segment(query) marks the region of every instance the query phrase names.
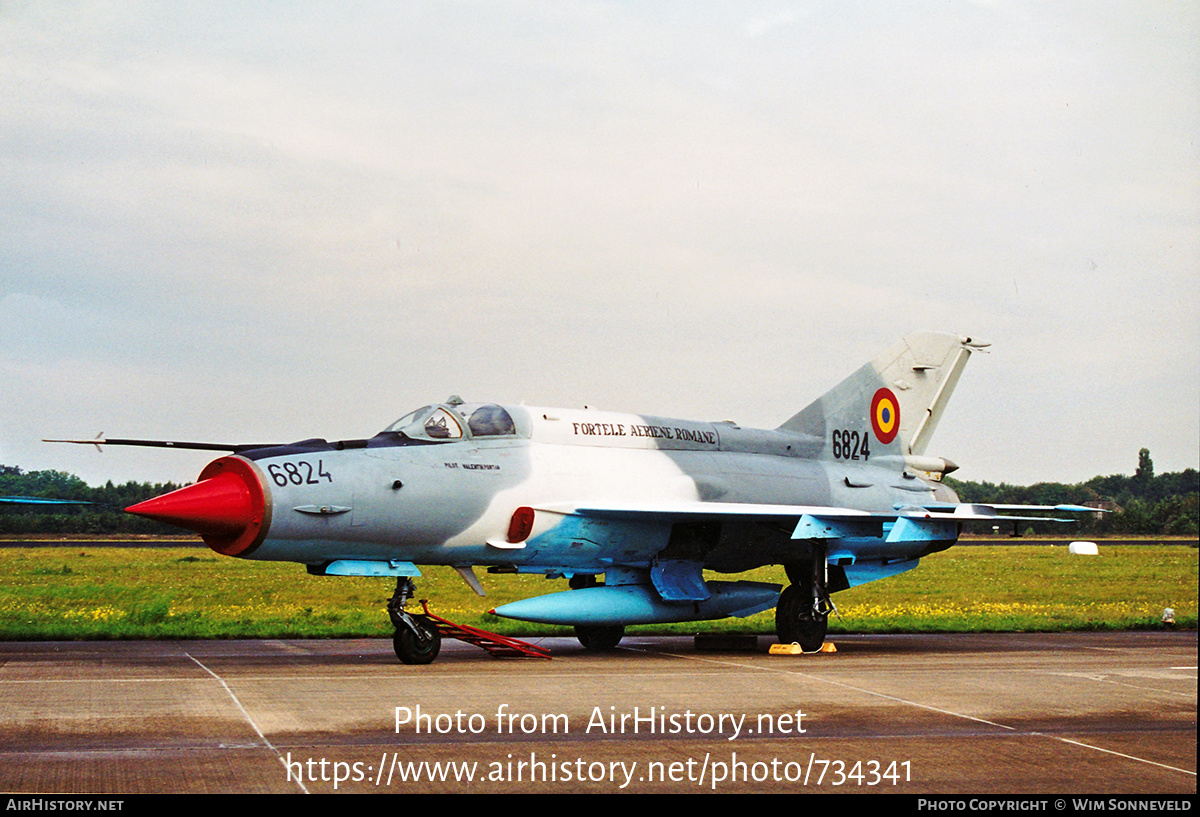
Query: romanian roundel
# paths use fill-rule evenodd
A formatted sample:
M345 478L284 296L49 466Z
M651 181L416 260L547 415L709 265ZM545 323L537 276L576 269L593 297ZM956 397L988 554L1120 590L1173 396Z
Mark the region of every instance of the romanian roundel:
M874 395L871 402L871 425L877 439L883 444L889 444L894 440L898 432L900 420L898 400L889 388L880 388Z

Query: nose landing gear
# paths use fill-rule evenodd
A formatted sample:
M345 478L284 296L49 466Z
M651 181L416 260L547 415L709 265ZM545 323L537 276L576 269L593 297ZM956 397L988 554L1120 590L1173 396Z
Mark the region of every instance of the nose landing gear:
M415 585L409 577L398 577L395 591L387 605L387 610L395 631L393 638L394 651L402 663L413 665L420 665L432 663L440 652L441 634L431 621L423 615L413 615L403 609L415 591Z

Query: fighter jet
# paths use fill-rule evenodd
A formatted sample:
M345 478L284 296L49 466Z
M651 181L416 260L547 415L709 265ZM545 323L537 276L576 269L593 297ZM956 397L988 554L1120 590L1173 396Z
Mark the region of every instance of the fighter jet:
M44 505L54 506L59 505L84 505L95 504L88 501L60 499L39 497L17 496L0 496L0 503L9 504L21 504Z
M396 577L396 589L388 605L397 656L406 663L429 663L441 648L438 630L424 615L407 611L422 565L450 565L482 596L475 567L491 573L535 573L568 580L570 589L502 605L495 614L520 620L572 626L585 648L615 648L628 625L748 616L774 607L779 640L813 651L824 642L834 592L916 568L921 558L954 545L965 520L995 520L1005 507L962 504L940 478L957 466L925 451L970 355L989 344L952 334L921 332L909 335L773 430L596 410L471 403L456 397L412 411L369 439L244 446L137 440L80 440L84 442L229 450L202 470L197 483L128 508L128 512L198 532L212 550L234 558L300 562L314 575ZM707 578L704 571L733 574L768 565L783 565L789 585ZM1058 511L1092 509L1056 505Z

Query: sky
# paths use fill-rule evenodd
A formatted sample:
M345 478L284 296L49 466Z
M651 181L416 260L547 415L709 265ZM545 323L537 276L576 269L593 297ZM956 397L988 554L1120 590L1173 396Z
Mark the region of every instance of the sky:
M603 409L774 428L901 336L925 328L991 341L990 354L973 356L927 453L957 461L960 479L1029 483L1133 472L1143 446L1161 473L1200 465L1200 3L1023 1L787 2L20 2L0 4L0 464L73 472L89 482L192 481L212 454L45 444L41 438L110 436L233 443L369 437L411 409L447 398Z

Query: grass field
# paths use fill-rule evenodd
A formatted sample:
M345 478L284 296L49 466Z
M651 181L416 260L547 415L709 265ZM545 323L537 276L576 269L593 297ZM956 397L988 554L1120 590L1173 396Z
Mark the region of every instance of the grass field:
M204 548L7 548L0 560L0 640L390 636L384 605L395 584L389 579L312 577L296 564L244 561L221 557ZM1197 548L1185 546L1102 546L1098 557L1069 556L1065 547L960 547L925 558L916 570L834 595L840 616L831 617L832 632L936 632L1108 630L1160 627L1163 608L1174 608L1178 628L1197 628ZM493 607L517 599L566 589L566 583L533 576L481 576L489 597L477 598L450 568L425 568L418 582L419 597L431 599L431 610L452 620L514 635L568 633L568 629L503 620L485 612ZM750 618L633 628L634 632L774 632L773 610ZM770 568L729 578L785 583L781 568Z

